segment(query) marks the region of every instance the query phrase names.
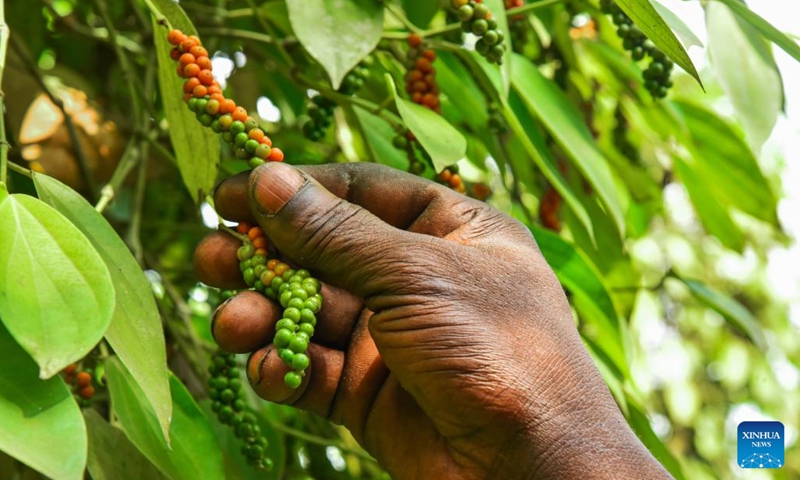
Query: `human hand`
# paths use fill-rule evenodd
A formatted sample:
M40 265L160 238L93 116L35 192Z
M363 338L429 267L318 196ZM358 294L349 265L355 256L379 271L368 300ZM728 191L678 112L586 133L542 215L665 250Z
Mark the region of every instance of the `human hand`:
M530 232L518 222L486 205L414 176L371 164L344 164L302 168L304 174L285 164L270 164L223 182L214 195L218 212L228 220L257 222L282 254L323 280L323 306L309 352L311 362L300 388L291 391L284 384L285 367L270 344L281 308L257 293L243 292L221 306L215 314L212 330L221 348L236 353L254 352L248 361L248 376L255 391L264 399L296 406L346 426L395 479L445 478L669 478L632 434L582 344L561 286L541 255ZM244 288L236 256L239 241L220 231L205 238L195 253L195 268L201 282L222 288Z

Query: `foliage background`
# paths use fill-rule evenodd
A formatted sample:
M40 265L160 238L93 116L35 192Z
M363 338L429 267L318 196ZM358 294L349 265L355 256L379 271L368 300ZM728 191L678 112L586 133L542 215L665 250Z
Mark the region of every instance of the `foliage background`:
M439 80L445 95L444 116L468 138L468 160L460 161L461 174L471 182L486 182L495 192L488 202L529 224L572 299L578 324L619 403L646 444L677 474L690 478L797 478L800 474L800 392L800 289L798 239L800 101L798 63L732 18L714 25L704 13L721 3L664 1L703 43L688 50L701 75L706 93L687 74L678 75L670 99L654 104L641 89L639 71L621 49L609 22L587 2L557 2L529 13L529 26L550 49L525 51L540 67L542 78L513 71L508 112L524 128L494 137L487 132L487 96L497 95L498 72L439 43ZM3 83L11 160L58 179L105 207L104 214L144 269L166 332L166 358L176 377L162 379L176 417L202 419L173 425L172 442L187 442L189 455L163 457L163 438L132 432L131 424L149 421L156 433L163 425L146 408L160 393L136 391L137 380L117 359L126 349L109 337L86 358L103 384L92 408L82 411L88 430L88 463L93 478L132 478L191 475L204 456L215 470L213 449L223 450L227 478L256 478L241 464L233 438L215 423L204 399L205 361L212 344L207 325L219 293L195 282L190 263L192 249L202 236L216 227L217 219L207 202L196 207L183 162L200 141L174 142L181 129L165 115L153 42L153 28L146 5L137 1L7 0L5 18L13 33ZM290 32L284 1L213 1L181 2L211 51L219 51L214 73L224 72L232 97L258 113L292 164L374 160L404 169L408 161L391 146L391 126L344 98L334 129L322 142L307 142L298 131L308 97L280 67L281 52L263 39ZM273 478L382 478L381 470L344 431L308 414L252 400L270 437L273 457L281 460ZM787 429L786 467L777 471L746 472L735 465L736 424L766 418L782 421ZM523 138L551 164L567 164L566 185L593 219L595 244L572 209L560 208L561 232L546 231L539 222L540 200L549 187ZM58 377L39 386L34 363L11 341L0 385L28 384L29 404L51 394L71 402ZM595 193L599 183L586 173L585 152L609 165L625 212L624 237ZM392 14L385 14L386 42L380 46L379 69L402 79L402 69L391 50L401 49L404 26ZM753 1L751 7L783 30L799 32L784 13L784 1ZM0 450L31 463L53 452L16 452L8 445L18 437L0 422ZM40 474L0 453L0 478L35 478ZM62 454L80 464L80 442L43 424L42 434L69 447ZM359 97L378 105L388 96L382 74L375 74ZM24 176L11 172L9 191L47 197ZM408 1L391 4L412 19L431 2ZM75 129L71 133L61 109L48 105L44 88L62 100ZM596 135L585 151L569 149L587 126ZM581 34L587 14L598 20L599 38ZM308 81L323 90L328 80L322 69L311 69ZM629 128L623 133L634 153L620 146L618 108ZM16 399L0 386L0 416ZM242 169L242 165L223 161L221 176ZM560 90L565 103L548 103L549 89ZM566 118L540 113L568 110ZM737 31L745 46L734 50ZM115 188L112 200L102 185ZM431 28L445 24L440 14Z

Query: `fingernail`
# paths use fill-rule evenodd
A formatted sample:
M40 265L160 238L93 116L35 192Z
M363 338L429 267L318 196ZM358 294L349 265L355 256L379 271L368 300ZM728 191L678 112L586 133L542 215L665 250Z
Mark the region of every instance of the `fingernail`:
M257 209L262 213L268 215L275 215L293 197L306 181L302 174L296 169L288 165L280 163L270 163L257 169L251 181L252 193Z

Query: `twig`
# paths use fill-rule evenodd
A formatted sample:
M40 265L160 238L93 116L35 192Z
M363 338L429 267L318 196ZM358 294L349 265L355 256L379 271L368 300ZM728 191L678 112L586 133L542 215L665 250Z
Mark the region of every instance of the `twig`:
M333 439L329 439L317 436L285 425L279 422L274 421L266 417L264 417L272 428L307 442L324 446L332 446L346 453L354 455L361 459L377 463L377 461L369 454L361 450L348 447Z
M396 7L392 4L388 2L384 2L384 7L395 17L410 31L414 33L420 34L422 31L407 18L402 12L398 11Z
M135 137L129 141L118 165L114 172L110 181L101 189L101 196L96 204L95 209L100 213L102 213L115 196L117 191L125 180L128 174L140 159L138 144L138 139Z
M70 114L66 111L64 103L50 88L46 83L42 75L37 66L26 52L24 48L16 37L10 37L12 47L16 51L20 58L24 60L27 69L50 99L61 111L64 117L65 124L75 153L82 176L88 188L90 201L93 202L97 199L97 184L93 176L79 139L76 127Z

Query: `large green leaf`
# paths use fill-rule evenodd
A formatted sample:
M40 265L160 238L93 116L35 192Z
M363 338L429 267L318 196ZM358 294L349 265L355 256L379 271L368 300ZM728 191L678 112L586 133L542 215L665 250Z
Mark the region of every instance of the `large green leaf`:
M724 206L716 196L707 178L700 174L696 162L675 157L674 162L675 171L685 188L701 222L708 232L716 237L727 247L738 252L742 252L744 247L744 237L738 226L732 221L729 210Z
M372 154L373 161L385 165L402 170L408 170L408 158L405 152L397 149L393 146L392 139L396 135L392 128L386 121L379 117L361 109L356 108L351 110L354 117L354 121L359 122L360 126L359 130L363 133L366 146Z
M442 7L442 2L438 0L402 0L403 8L408 19L419 28L426 28L436 14Z
M398 94L392 77L387 74L386 77L395 100L400 116L425 150L431 157L434 168L438 172L464 158L467 146L466 140L462 134L445 119L440 115L424 107L402 98Z
M534 64L523 57L514 54L513 61L516 74L511 84L527 106L545 126L553 137L572 160L599 195L622 236L625 231L625 212L621 203L608 163L600 152L587 127L572 103L555 83L543 76Z
M713 182L709 182L708 187L716 192L718 197L727 205L733 206L752 216L777 225L777 199L761 170L757 160L747 145L732 128L715 114L707 110L691 104L676 102L677 106L689 131L691 140L684 143L692 153L697 174L705 178L713 178Z
M173 401L173 416L170 429L170 445L166 443L157 419L140 387L117 357L111 357L106 363L106 370L112 405L123 429L133 444L155 465L173 480L220 479L224 478L223 462L217 441L209 422L184 386L174 376L170 375L170 384Z
M784 33L780 31L768 22L748 8L745 3L739 0L716 0L728 6L731 10L758 30L762 35L776 44L796 60L800 62L800 45L794 40Z
M666 22L675 34L679 36L683 44L687 48L694 46L703 47L703 43L681 18L663 5L655 0L650 0L650 1L658 13Z
M617 4L634 22L650 40L654 42L662 51L678 65L691 75L702 85L699 75L684 47L670 28L651 3L647 0L614 0Z
M769 45L754 27L735 15L726 5L713 1L706 4L706 24L708 32L708 47L712 68L723 89L730 99L741 122L753 151L758 153L772 131L783 106L783 84Z
M104 336L143 390L157 415L164 435L168 438L169 430L169 420L172 414L172 402L170 396L164 335L160 317L150 285L134 257L108 222L81 196L67 186L46 175L34 174L34 181L40 198L58 210L83 232L99 253L109 270L116 294L116 303L112 320Z
M211 191L215 183L219 158L219 138L209 129L203 128L183 101L183 81L175 72L176 64L170 57L171 45L167 42L164 28L155 23L158 18L166 18L173 28L179 29L185 33L196 35L196 30L189 19L178 4L171 0L150 0L147 5L155 5L153 29L155 33L155 43L159 68L158 75L161 97L169 126L169 133L182 179L194 201L199 202Z
M71 363L85 356L101 339L111 321L115 300L114 290L107 267L90 242L71 222L50 206L33 197L14 194L0 204L0 314L12 337L39 363L41 378L49 378Z
M39 379L37 365L0 324L0 350L3 360L0 372L0 450L17 459L49 477L58 480L82 480L87 458L87 438L85 426L78 406L61 378Z
M767 346L763 330L756 319L751 312L733 298L720 292L697 280L678 277L685 283L693 295L701 302L721 315L731 324L744 334L762 351L766 351Z
M286 0L292 27L299 41L312 57L319 62L328 74L334 89L338 89L347 73L372 51L380 41L383 31L383 21L384 11L382 3L371 0Z
M123 431L111 425L99 416L96 410L90 409L83 412L89 439L89 445L87 469L93 480L167 480L165 476L130 442Z
M585 325L592 327L583 330L613 363L613 367L624 376L627 375L627 364L618 317L612 300L601 274L597 270L585 254L553 232L539 227L529 226L544 257L553 269L561 284L571 293L573 302Z

